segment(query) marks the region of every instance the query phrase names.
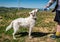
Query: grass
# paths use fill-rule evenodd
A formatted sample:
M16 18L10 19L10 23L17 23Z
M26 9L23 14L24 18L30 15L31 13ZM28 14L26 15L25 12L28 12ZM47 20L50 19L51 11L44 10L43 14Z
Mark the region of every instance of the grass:
M17 40L13 40L13 38L12 38L13 29L9 30L8 32L5 31L6 28L10 24L11 21L15 19L22 17L24 18L24 17L28 17L29 15L28 12L31 11L32 9L23 9L23 10L22 9L18 11L17 10L14 10L14 11L8 11L8 12L0 12L0 42L48 42L47 40L49 39L50 40L54 42L56 41L56 42L60 42L60 39L57 39L57 40L53 40L51 38L47 37L47 35L42 37L40 37L38 38L37 36L36 38L33 38L30 40L28 39L28 35L24 35L24 34L28 32L28 28L23 28L22 26L21 29L19 30L19 34L20 32L23 32L22 34L23 34L23 36L20 36L20 35L16 35L17 38ZM52 31L53 28L55 28L56 25L56 22L53 21L55 14L49 11L49 12L45 12L45 11L42 12L40 11L37 13L37 20L36 20L36 24L35 27L33 28L32 32L40 32L40 29L42 30L42 32L45 32L45 29L47 29L49 31L50 30L50 32ZM34 29L34 28L36 28ZM41 29L41 28L43 28ZM24 32L26 32L24 33ZM43 30L42 30L43 29ZM54 32L54 31L53 31ZM38 34L37 34L38 35ZM45 39L46 38L46 39ZM49 42L50 42L50 41Z

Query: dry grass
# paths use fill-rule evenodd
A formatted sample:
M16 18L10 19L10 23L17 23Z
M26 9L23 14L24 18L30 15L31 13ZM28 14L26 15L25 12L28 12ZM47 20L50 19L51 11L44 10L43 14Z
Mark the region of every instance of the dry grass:
M55 32L55 28L56 24L53 20L55 15L55 12L54 14L51 12L47 12L43 11L45 12L40 12L40 10L37 14L37 17L36 24L32 31L32 34L33 38L29 39L28 36L28 29L27 28L23 28L19 30L19 33L21 34L16 35L17 39L15 40L13 40L12 35L13 29L12 29L7 32L5 32L6 27L10 24L11 21L17 18L21 17L25 17L29 16L28 12L32 10L20 10L20 12L14 11L16 12L11 12L13 11L9 12L1 13L0 16L1 20L0 18L0 42L60 42L60 39L54 39L50 38L50 34L51 36L52 32Z

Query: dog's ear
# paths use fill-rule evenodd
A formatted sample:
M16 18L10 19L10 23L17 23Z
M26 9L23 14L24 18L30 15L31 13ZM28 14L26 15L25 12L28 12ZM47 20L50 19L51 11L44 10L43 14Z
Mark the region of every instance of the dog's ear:
M39 9L35 9L36 13L38 10Z

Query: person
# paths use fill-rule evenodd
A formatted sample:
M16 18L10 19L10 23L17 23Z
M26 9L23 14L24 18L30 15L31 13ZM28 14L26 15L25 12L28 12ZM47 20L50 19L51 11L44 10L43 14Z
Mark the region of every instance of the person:
M56 33L55 34L50 36L50 37L55 38L60 38L60 0L50 0L46 6L45 6L44 10L48 10L46 9L49 8L52 4L56 2L56 6L55 7L52 11L52 12L56 12L56 14L54 20L55 21L57 22Z

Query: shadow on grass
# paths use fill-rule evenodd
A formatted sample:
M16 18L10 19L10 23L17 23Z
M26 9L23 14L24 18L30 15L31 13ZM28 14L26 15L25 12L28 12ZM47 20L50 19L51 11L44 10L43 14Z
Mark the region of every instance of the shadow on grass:
M47 33L39 32L33 32L30 34L34 37L42 37L47 35L51 33ZM21 32L15 35L20 35L20 37L28 36L28 32Z

